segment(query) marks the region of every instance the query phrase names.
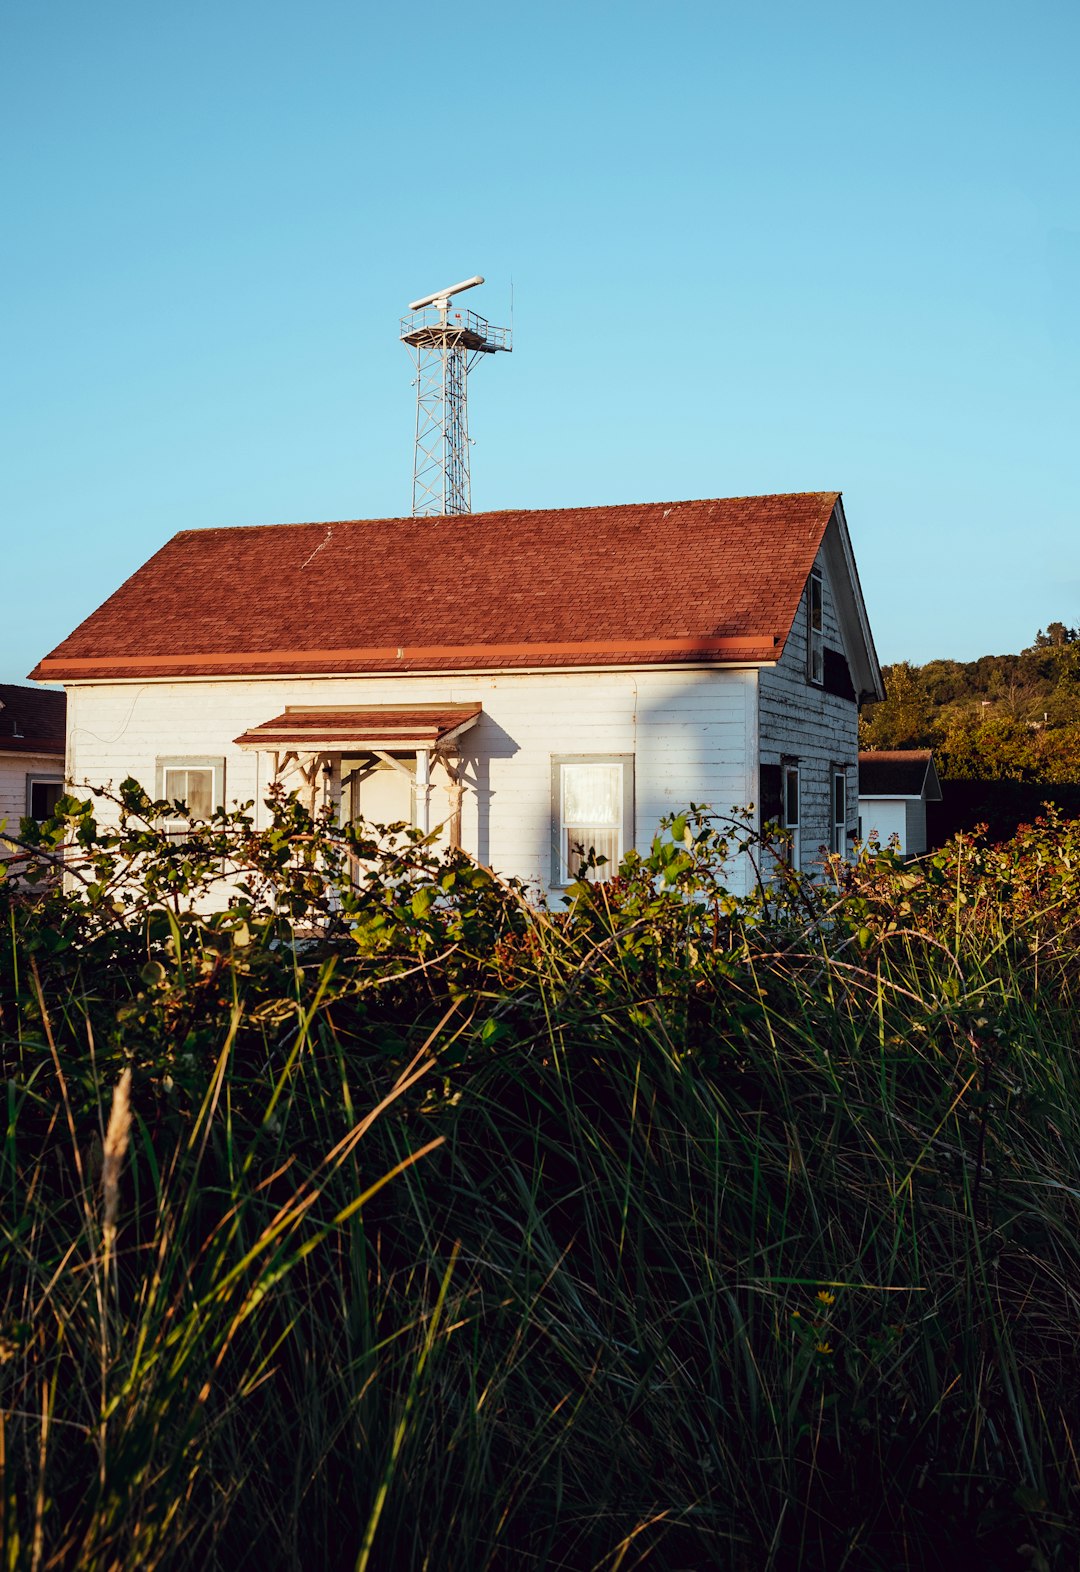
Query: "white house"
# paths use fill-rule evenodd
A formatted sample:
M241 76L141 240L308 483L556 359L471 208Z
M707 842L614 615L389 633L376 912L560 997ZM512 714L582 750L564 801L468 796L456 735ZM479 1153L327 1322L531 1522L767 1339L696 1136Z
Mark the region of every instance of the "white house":
M657 504L185 531L175 537L36 667L32 677L63 682L69 695L67 772L77 785L137 777L149 792L206 812L216 804L262 799L276 778L376 823L404 819L434 830L498 870L555 895L570 877L576 847L592 845L615 862L634 843L645 850L661 817L695 802L724 813L746 804L792 827L800 866L811 869L824 847L844 850L856 831L858 701L884 694L839 493L804 494Z
M928 850L926 803L942 801L940 781L929 749L864 751L859 754L859 798L860 838L875 837L884 848L895 835L898 852L905 856L920 856Z
M48 818L63 790L65 763L65 695L57 690L0 684L0 856L3 852L3 830L17 835L21 817Z

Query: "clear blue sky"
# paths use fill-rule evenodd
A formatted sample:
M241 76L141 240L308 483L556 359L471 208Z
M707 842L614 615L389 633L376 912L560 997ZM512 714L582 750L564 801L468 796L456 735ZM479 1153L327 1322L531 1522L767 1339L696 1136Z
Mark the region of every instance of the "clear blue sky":
M496 324L508 322L513 278L515 353L485 362L470 381L474 507L540 506L842 488L881 659L968 658L1022 647L1051 619L1080 624L1080 5L1062 3L715 4L377 5L354 0L194 0L170 6L138 0L0 0L0 125L4 236L0 254L0 680L17 680L173 532L183 528L408 513L414 392L397 319L413 296L480 271L489 282L468 301ZM672 541L672 593L685 571Z

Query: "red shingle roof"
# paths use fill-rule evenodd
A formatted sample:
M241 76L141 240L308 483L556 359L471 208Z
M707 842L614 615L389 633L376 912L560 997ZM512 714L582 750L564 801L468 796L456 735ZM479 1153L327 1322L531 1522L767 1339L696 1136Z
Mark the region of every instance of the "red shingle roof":
M0 684L0 751L43 755L50 754L62 760L65 754L66 714L66 695L60 691L5 684Z
M182 531L35 668L34 677L70 679L196 675L448 670L714 661L718 663L775 661L782 651L809 571L839 495L831 492L592 508L496 512L448 518L374 520Z

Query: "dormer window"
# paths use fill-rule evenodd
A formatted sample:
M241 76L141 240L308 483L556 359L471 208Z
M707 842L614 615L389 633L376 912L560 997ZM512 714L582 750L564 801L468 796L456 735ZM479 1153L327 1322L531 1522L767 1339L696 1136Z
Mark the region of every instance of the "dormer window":
M824 680L823 585L821 573L816 569L810 573L807 588L807 681L820 687Z

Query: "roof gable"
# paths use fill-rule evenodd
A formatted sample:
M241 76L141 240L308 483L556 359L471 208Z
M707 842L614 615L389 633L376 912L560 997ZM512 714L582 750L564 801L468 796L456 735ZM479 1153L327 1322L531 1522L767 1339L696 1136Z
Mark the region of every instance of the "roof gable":
M835 600L837 617L858 703L871 699L883 700L885 696L884 684L869 623L842 503L839 497L823 539L822 550Z
M807 577L840 498L832 492L589 508L496 512L449 518L398 519L184 531L172 539L35 669L33 676L69 680L210 675L461 670L693 662L752 664L775 661L783 650Z

